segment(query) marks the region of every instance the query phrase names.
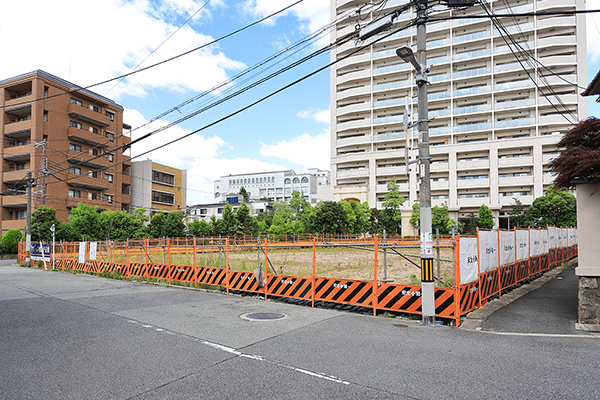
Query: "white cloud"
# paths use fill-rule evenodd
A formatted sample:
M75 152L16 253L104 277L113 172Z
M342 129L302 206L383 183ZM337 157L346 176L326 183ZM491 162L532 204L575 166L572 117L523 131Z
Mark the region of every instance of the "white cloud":
M586 24L587 44L588 60L594 63L599 61L600 57L600 47L596 44L600 42L600 13L590 13L585 16L587 17ZM586 8L590 10L596 10L600 9L600 0L586 0ZM594 76L589 76L587 80L591 81Z
M285 12L264 22L268 25L274 25L278 17L283 15L290 14L295 15L301 23L300 28L303 33L311 33L321 28L329 23L330 19L330 2L325 0L305 0L300 3L292 7ZM258 18L264 17L273 13L296 1L290 0L283 2L279 0L245 0L243 4L243 8L246 14Z
M173 11L177 5L179 14L185 12L184 18L196 11L202 2L187 0L166 0L155 8L153 4L146 0L89 2L77 0L45 1L29 1L5 2L0 13L0 37L9 38L19 31L19 40L28 45L11 47L11 62L0 64L0 76L4 78L39 69L84 86L127 73L165 40L183 22L181 17L174 25L166 20L178 13ZM227 70L238 70L246 67L243 63L229 58L214 45L142 73L134 75L116 86L114 82L92 90L116 99L123 93L144 97L149 88L166 88L179 91L203 91L227 79ZM189 23L181 29L141 65L146 66L212 41L212 37L194 31ZM23 20L14 16L27 14L27 29L23 29ZM160 12L167 9L171 12Z
M233 174L282 170L287 168L281 165L266 162L253 158L222 158L223 152L231 149L231 145L218 136L204 137L199 134L193 134L186 138L157 150L150 152L132 161L138 161L147 159L177 168L187 170L187 205L212 202L214 195L214 181L225 175ZM138 155L180 137L190 134L191 130L175 126L140 141L132 146L132 157ZM126 109L124 113L124 121L136 128L148 122L138 110ZM158 120L132 132L132 140L168 124L166 121Z
M319 109L315 110L311 109L312 110L305 110L298 112L297 116L303 119L310 119L316 122L330 124L330 109L323 110Z
M261 155L282 158L290 161L296 164L309 168L314 167L322 169L330 169L330 134L329 129L325 129L322 133L312 136L306 133L296 137L288 141L286 140L280 141L274 144L263 144L260 151Z

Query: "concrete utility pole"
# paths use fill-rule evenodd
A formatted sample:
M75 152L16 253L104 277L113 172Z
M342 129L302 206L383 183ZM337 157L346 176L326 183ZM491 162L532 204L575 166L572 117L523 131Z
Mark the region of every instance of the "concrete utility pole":
M416 23L417 27L417 55L415 56L410 46L404 46L396 50L397 55L405 61L410 63L416 68L416 81L418 88L418 137L419 155L417 160L419 164L420 194L421 264L421 281L422 321L423 325L435 325L435 299L432 224L430 176L430 161L428 123L427 74L431 69L427 66L426 39L426 27L428 0L416 0L413 4L417 9ZM359 32L359 39L366 39L391 27L397 17L397 13L392 13L370 24ZM450 7L467 7L475 4L475 0L447 0L446 4ZM407 171L410 160L405 159ZM407 135L404 140L409 140Z
M32 176L31 172L27 172L27 209L26 216L27 220L26 233L26 267L30 267L31 263L30 255L31 245L31 215L32 211L31 207L32 197Z

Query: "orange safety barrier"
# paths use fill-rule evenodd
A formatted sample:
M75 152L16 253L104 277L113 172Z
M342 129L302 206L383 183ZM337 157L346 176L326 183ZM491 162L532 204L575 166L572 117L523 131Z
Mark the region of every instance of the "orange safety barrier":
M135 276L173 281L220 286L232 290L254 293L264 293L265 297L274 296L313 301L317 300L372 308L375 315L377 310L421 314L421 287L377 281L378 238L364 236L360 238L322 236L316 237L300 235L271 237L278 242L273 245L271 239L264 241L266 287L259 285L253 272L228 270L231 252L246 251L261 239L232 238L145 240L129 240L126 245L112 243L108 246L110 258L127 262L121 263L92 260L79 264L76 244L63 243L55 264L57 269L82 271L89 273L116 272L124 277ZM482 273L477 266L473 282L459 285L461 277L458 268L459 251L457 242L451 239L444 239L440 242L445 246L454 246L454 275L455 283L453 288L435 287L435 313L437 317L453 319L459 324L461 316L484 303L491 297L516 284L565 261L577 255L577 246L568 242L566 247L549 249L548 253L518 261ZM316 243L353 248L356 244L373 246L373 280L359 280L316 277ZM280 250L313 246L312 277L270 274L266 268L269 261L268 245ZM196 253L223 252L225 268L196 266ZM172 253L189 254L191 245L193 250L194 266L178 266L170 264ZM141 260L148 259L148 254L164 253L165 264L158 264L130 261L137 256L137 248L143 249ZM387 245L395 243L406 248L419 247L419 241L389 236L386 240ZM477 247L477 256L469 256L469 264L474 259L479 267L479 241ZM24 257L24 245L19 244L19 258ZM493 247L493 243L485 245L487 249ZM162 246L159 250L147 246ZM498 249L500 246L500 234L498 234ZM498 259L500 265L500 253Z
M350 280L326 278L316 278L315 283L315 300L321 300L331 302L371 307L373 299L373 281L368 281Z
M275 275L269 275L267 285L267 294L269 295L285 297L306 300L312 300L312 278L302 278L293 276Z
M227 275L225 269L221 268L203 267L199 267L196 273L195 282L198 283L226 287L226 282Z

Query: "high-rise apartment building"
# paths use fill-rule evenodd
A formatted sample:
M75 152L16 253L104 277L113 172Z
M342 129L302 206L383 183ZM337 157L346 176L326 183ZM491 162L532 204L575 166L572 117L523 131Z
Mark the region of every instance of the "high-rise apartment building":
M159 211L167 212L178 211L185 211L186 207L187 193L187 171L154 162L151 160L144 160L132 162L132 174L131 179L132 185L131 200L132 208L145 208L150 216Z
M468 19L459 16L488 15L480 5L460 10L453 10L438 5L430 16L438 21L427 23L427 63L432 65L428 78L428 102L431 163L431 194L433 206L447 203L452 218L464 219L484 203L492 210L500 226L506 226L509 212L517 199L526 206L542 194L555 178L546 165L558 153L555 145L572 124L587 117L587 100L579 96L577 85L586 86L586 27L584 15L532 16L503 17L498 19L502 27L495 25L490 18ZM408 223L413 204L419 201L418 166L411 163L407 176L403 114L406 107L415 123L417 114L417 87L414 81L413 67L398 57L394 51L401 46L410 46L416 51L416 27L403 29L380 41L374 41L411 21L417 11L412 7L400 15L392 29L365 42L374 44L339 62L331 70L332 149L331 172L335 200L352 198L381 209L389 181L396 178L402 195L408 199L402 212L404 232L412 232ZM489 2L490 12L503 15L536 12L582 10L586 7L582 0L504 0ZM363 26L401 7L408 1L390 0L371 14L362 13L359 23ZM358 0L331 0L331 20L366 3ZM355 15L336 27L332 40L354 31L358 21ZM342 59L361 45L352 40L331 52L332 61ZM415 160L418 154L416 132L409 131L410 160ZM537 62L529 61L517 46L510 44L513 40Z
M56 208L58 219L66 221L70 210L83 202L102 210L113 210L128 209L130 201L130 162L124 146L130 142L128 134L129 127L123 123L123 107L111 100L41 70L0 81L0 149L3 159L0 169L2 190L1 229L3 233L10 229L24 229L26 224L26 194L27 176L30 172L34 181L32 210L44 204Z

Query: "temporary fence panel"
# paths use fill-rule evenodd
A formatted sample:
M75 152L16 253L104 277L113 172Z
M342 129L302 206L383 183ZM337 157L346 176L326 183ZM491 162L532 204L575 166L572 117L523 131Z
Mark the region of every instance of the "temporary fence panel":
M373 281L365 281L325 278L315 278L315 300L319 300L370 307L373 305Z
M378 308L391 311L411 313L421 314L421 286L412 286L383 283L378 288L378 293L377 298Z
M501 230L499 231L500 249L500 266L510 265L515 263L515 231L509 231Z
M556 249L558 246L558 241L557 237L556 228L552 226L550 226L546 229L548 230L549 248L550 249Z
M500 285L500 290L506 289L516 284L517 276L517 264L511 264L500 267L499 271Z
M253 272L233 271L228 271L229 283L229 289L234 290L250 292L257 292L264 293L264 289L259 285Z
M478 279L478 269L477 246L477 238L473 237L460 237L459 244L459 249L460 253L459 258L460 284L461 285L475 281Z
M543 253L543 249L541 241L541 231L537 229L531 229L529 233L530 235L530 255L531 257L535 257L539 256Z
M194 282L194 266L173 266L171 273L171 278L173 281L184 282Z
M479 230L479 257L480 273L491 271L497 269L499 265L498 254L498 231Z
M460 315L470 311L479 306L480 302L479 292L478 288L480 282L476 281L461 286L459 292L460 302L459 307L459 311Z
M197 275L195 281L198 283L225 287L227 280L227 272L225 268L200 267L197 271Z
M525 260L529 258L529 230L516 230L517 252L517 261L521 261Z
M542 245L542 254L547 254L549 251L550 247L549 234L549 230L547 229L543 229L541 230L540 231L540 238Z
M441 317L448 318L452 318L459 317L455 313L456 310L454 302L455 302L455 289L435 288L434 294L435 302L435 315Z
M312 300L312 278L305 278L293 276L277 275L268 275L267 292L268 295L284 297L305 300Z

